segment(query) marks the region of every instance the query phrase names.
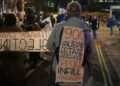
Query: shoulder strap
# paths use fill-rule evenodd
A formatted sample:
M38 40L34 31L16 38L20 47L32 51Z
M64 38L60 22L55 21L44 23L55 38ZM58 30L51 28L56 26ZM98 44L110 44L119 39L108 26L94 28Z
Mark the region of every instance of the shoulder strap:
M60 32L59 40L59 44L55 51L55 55L57 60L57 64L59 61L59 52L61 41L64 28L63 26Z

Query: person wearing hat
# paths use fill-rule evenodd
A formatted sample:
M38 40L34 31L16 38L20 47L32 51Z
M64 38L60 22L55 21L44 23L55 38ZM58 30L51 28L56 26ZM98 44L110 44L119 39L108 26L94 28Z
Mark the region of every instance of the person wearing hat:
M53 61L55 59L56 59L56 62L53 63L57 63L52 66L54 67L53 70L55 67L55 70L59 62L59 50L61 42L61 39L62 35L64 32L62 32L63 31L63 27L66 26L73 27L77 27L81 29L83 31L85 40L81 40L84 41L84 45L86 46L82 46L86 49L84 49L84 53L82 65L85 69L89 67L89 68L91 67L87 65L90 65L90 59L89 61L91 54L91 46L92 42L91 44L92 41L89 27L87 25L83 20L82 18L81 20L81 7L80 3L76 1L71 1L73 2L68 3L67 7L66 11L67 10L65 18L65 21L59 23L55 25L55 26L48 40L47 46L50 51L53 55L51 56ZM91 71L89 70L87 71L89 74L84 73L85 75L83 78L84 78L83 80L83 84L81 84L82 83L77 81L75 82L68 82L64 81L60 82L55 82L60 86L85 86L84 84L87 83L88 77L89 76L85 76L88 75L90 75ZM73 28L68 28L71 29L75 29ZM63 33L61 35L61 32ZM55 73L57 72L55 71L54 71ZM55 56L56 58L54 58ZM86 70L84 71L86 72Z

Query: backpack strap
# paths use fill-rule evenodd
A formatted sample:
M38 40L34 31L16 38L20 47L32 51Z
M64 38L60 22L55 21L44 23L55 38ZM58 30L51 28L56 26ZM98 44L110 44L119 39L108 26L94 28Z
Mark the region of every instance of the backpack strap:
M63 26L60 32L59 40L59 44L55 51L55 55L57 60L57 64L59 61L59 52L61 41L63 33L64 28Z
M59 59L59 50L61 42L63 32L64 28L65 27L62 27L59 38L59 45L55 50L54 54L51 56L53 57L57 56L56 57L57 63L58 65ZM53 79L54 81L54 77L52 75L54 74L52 68L54 57L51 62L50 63L50 71L49 84L48 86L50 86L55 84L57 84L52 81Z

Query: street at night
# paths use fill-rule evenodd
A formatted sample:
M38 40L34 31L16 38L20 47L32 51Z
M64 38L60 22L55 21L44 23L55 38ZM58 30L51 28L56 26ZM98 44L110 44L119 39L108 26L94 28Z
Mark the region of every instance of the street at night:
M120 86L120 0L0 0L0 86Z
M86 86L119 86L120 84L120 72L119 74L120 70L120 58L119 60L120 55L119 50L120 52L120 43L119 45L120 39L119 35L120 33L117 28L115 28L114 33L114 35L113 36L109 36L108 29L104 26L100 26L100 29L97 34L98 34L98 39L94 40L93 45L94 46L93 53L93 57L90 59L92 64L91 63L93 77L90 80L87 84ZM49 82L48 84L50 76L48 72L49 72L49 68L48 66L51 65L44 62L43 61L43 65L39 65L37 69L31 74L27 80L27 86L42 86L40 85L44 84L44 86L48 86ZM48 67L48 70L45 69L47 69ZM46 83L43 83L44 82Z

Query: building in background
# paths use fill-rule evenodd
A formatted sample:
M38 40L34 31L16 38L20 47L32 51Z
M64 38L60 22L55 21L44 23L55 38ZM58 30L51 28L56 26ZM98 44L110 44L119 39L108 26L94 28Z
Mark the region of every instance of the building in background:
M108 9L109 10L112 5L120 5L120 0L88 0L92 2L89 2L89 8L93 10L100 10L101 11L102 10L103 11Z
M12 13L10 12L15 13L19 11L24 11L24 0L0 0L0 12L5 13Z
M28 6L34 6L37 11L44 10L55 11L57 12L59 8L65 8L68 2L69 4L69 2L73 0L4 0L0 0L0 12L4 11L6 12L10 11L14 11L15 12L16 10L20 11L25 9L23 8L26 8ZM99 11L109 9L111 5L120 5L120 0L74 0L75 1L79 1L82 5L83 12L85 10L90 11L101 10ZM24 5L25 3L25 7Z

